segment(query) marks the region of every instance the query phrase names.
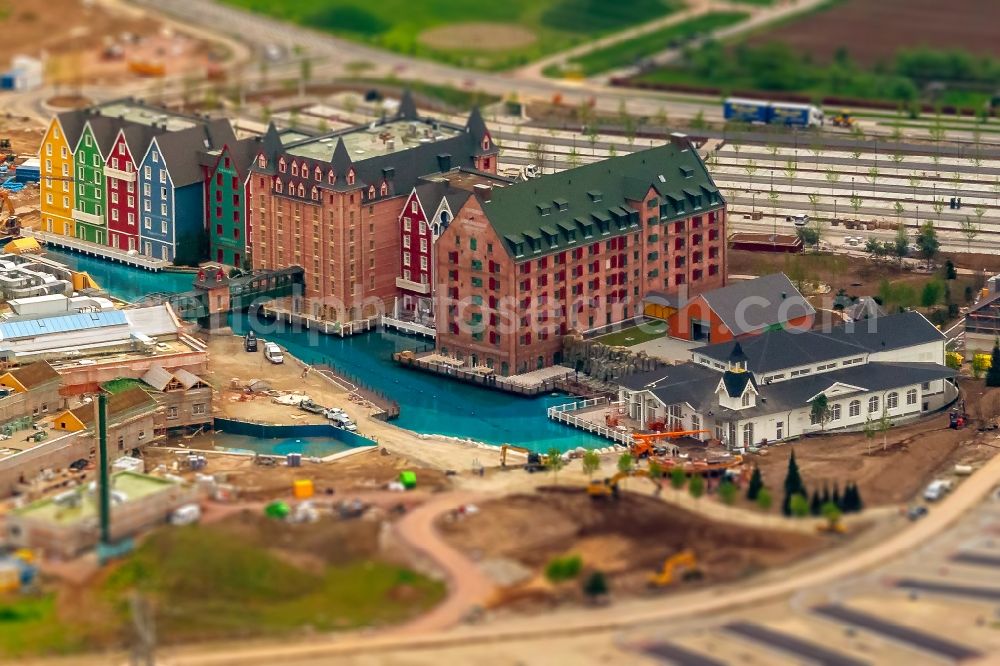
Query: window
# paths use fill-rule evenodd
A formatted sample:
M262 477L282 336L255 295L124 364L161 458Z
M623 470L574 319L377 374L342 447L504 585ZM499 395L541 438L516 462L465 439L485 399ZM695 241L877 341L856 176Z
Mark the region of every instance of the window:
M748 447L753 444L753 422L743 424L742 433L742 445Z
M835 404L830 407L830 412L829 421L838 421L841 417L841 404Z
M178 409L175 405L171 407L168 407L166 413L167 419L178 419Z
M912 405L917 403L917 389L911 389L907 391L906 398L906 405Z
M154 150L153 152L152 150L152 159L154 163L157 162L158 162L158 152Z
M860 400L852 400L849 404L849 417L855 417L859 416L860 412Z
M477 250L477 239L475 238L470 238L470 250L474 250L473 251Z
M777 421L775 428L775 436L777 440L783 439L784 431L784 421ZM717 436L718 440L722 438ZM717 432L719 427L717 425Z
M898 406L898 399L899 397L897 392L890 392L886 398L886 410L896 409Z
M144 167L144 178L148 179L151 178L151 169L149 166L145 166L147 167Z
M404 217L403 224L404 231L409 232L411 231L411 218L409 217Z
M192 414L203 414L207 413L207 405L204 403L200 403L192 405Z
M159 173L159 182L162 183L166 183L166 171L162 169Z
M151 221L150 217L146 216L145 218L144 216L144 227L147 231L151 229Z
M164 220L165 221L161 221L161 233L165 235L166 234L168 233L168 225L166 221Z
M868 413L874 413L878 412L879 408L879 396L872 396L868 402Z
M750 391L745 391L742 396L742 407L749 407L751 400Z

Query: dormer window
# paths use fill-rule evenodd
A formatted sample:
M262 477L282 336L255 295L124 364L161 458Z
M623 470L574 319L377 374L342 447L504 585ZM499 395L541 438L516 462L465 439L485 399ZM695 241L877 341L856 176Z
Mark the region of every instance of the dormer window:
M322 173L321 169L317 166L314 171L314 178L317 182L322 180Z
M484 150L488 150L490 146L490 140L488 136L484 136L482 143L482 149Z
M298 195L299 197L303 197L305 196L305 192L304 187L302 184L298 184Z
M347 182L350 186L355 184L355 173L353 169L353 168L349 170L347 177Z
M286 172L286 163L284 158L283 157L279 159L279 172L284 173Z
M275 191L279 193L283 193L283 186L281 181L276 179L275 180Z
M258 156L258 166L261 168L266 168L267 164L267 160L265 156L262 154Z
M382 196L386 196L388 192L388 186L386 182L383 182L380 189L380 195Z
M311 199L315 201L319 199L319 195L318 190L316 186L313 186L311 190Z
M335 174L334 172L331 168L328 172L328 183L330 184L334 184L335 182Z
M369 187L368 196L369 199L373 199L375 196L375 189L373 185Z
M291 172L292 176L298 176L298 167L297 162L293 161L291 167Z

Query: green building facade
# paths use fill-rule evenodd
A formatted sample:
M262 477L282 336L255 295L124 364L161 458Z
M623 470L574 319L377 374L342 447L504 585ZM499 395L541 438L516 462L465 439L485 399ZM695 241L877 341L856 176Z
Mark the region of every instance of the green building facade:
M218 157L210 176L206 206L206 213L210 242L210 259L226 265L241 267L244 261L248 261L245 207L245 174L241 173L231 150L226 146L219 152Z
M74 214L77 238L102 245L107 244L104 163L104 158L90 123L86 123L74 155L75 165L75 184L76 192Z

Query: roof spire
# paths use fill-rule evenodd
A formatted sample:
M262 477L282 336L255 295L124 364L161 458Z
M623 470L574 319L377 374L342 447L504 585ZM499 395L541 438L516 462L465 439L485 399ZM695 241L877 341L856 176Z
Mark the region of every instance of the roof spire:
M351 158L342 137L339 138L331 159L331 163L338 176L345 175L352 163Z
M396 116L397 119L408 120L418 120L419 118L418 112L410 90L406 89L401 97Z
M471 111L467 121L466 128L478 142L489 132L483 119L478 106L474 106Z
M279 134L272 120L263 136L263 148L268 157L272 158L282 151L283 145Z

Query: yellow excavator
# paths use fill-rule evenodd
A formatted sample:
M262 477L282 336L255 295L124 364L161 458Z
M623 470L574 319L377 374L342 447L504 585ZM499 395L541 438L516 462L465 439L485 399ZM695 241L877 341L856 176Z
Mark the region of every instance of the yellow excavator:
M592 480L588 483L587 490L587 494L593 499L604 499L606 498L617 499L619 495L619 482L623 479L627 478L631 476L644 478L648 478L654 483L658 483L651 478L648 470L644 469L638 469L630 472L619 472L612 477L601 480Z
M693 551L688 548L669 557L665 561L661 570L650 575L648 583L652 587L661 588L673 584L679 575L682 581L701 579L703 572L698 568L697 559Z

